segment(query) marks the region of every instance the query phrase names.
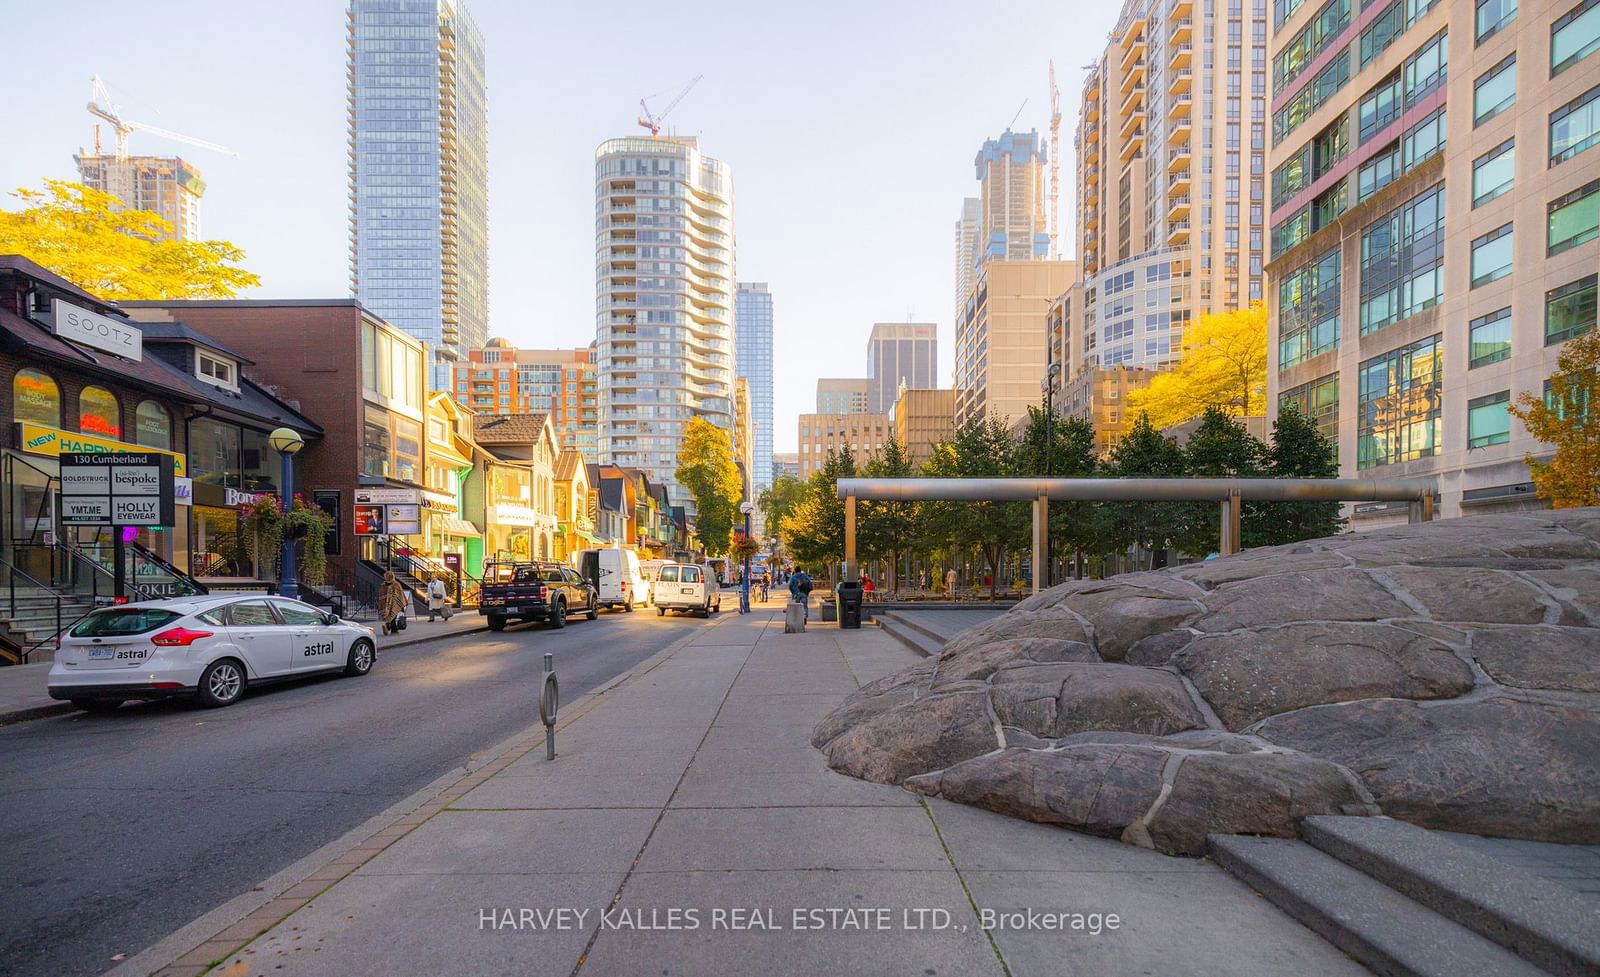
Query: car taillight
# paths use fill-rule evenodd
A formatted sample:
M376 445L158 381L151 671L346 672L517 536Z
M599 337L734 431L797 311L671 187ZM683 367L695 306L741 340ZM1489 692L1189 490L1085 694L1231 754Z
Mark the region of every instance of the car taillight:
M183 627L176 627L156 635L151 639L153 644L165 647L187 646L199 639L212 636L213 632L191 629Z

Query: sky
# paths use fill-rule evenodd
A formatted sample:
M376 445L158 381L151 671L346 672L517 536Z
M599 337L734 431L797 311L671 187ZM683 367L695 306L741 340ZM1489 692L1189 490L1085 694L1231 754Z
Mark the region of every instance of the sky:
M692 5L629 0L604 3L467 0L487 40L490 124L490 332L525 347L581 347L594 340L594 148L606 138L644 133L635 123L641 96L659 109L696 73L705 76L668 117L667 129L700 138L702 150L734 168L738 279L769 282L775 304L775 451L795 450L797 414L812 410L817 376L864 376L867 337L874 322L931 321L938 323L940 384L947 386L953 358L953 228L963 197L977 194L972 160L984 141L1008 127L1048 135L1048 63L1055 59L1062 102L1063 257L1071 253L1072 139L1084 69L1102 50L1120 3L1031 0L952 3L941 0L821 0L808 4L703 0ZM349 294L345 4L336 0L211 1L0 0L11 43L0 63L0 90L10 93L11 125L0 159L0 188L38 187L45 177L76 179L73 152L93 145L89 75L101 74L125 117L232 147L238 159L135 132L132 152L184 156L206 179L202 232L242 247L263 284L246 297L338 298Z

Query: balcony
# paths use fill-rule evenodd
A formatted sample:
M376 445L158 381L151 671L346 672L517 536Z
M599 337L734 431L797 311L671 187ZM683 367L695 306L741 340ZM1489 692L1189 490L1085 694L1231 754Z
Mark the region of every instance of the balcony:
M1173 44L1169 50L1169 65L1173 68L1192 66L1193 45L1190 41Z
M1171 33L1170 37L1173 42L1192 40L1193 21L1192 17L1185 17L1175 18L1170 21Z
M1146 41L1144 27L1141 17L1141 21L1124 36L1122 55L1119 63L1122 71L1127 72L1134 59L1142 59L1146 48Z
M1124 140L1130 138L1132 132L1136 129L1142 130L1145 119L1145 113L1142 99L1133 111L1126 113L1119 135Z
M1191 68L1185 67L1179 69L1175 69L1169 72L1169 81L1167 91L1169 95L1176 95L1190 92L1192 88L1193 72Z
M1190 222L1187 218L1170 220L1168 224L1167 243L1171 246L1187 243L1190 238Z
M1096 162L1087 166L1084 171L1085 186L1092 186L1098 184L1100 175L1100 167Z
M1137 113L1142 115L1144 107L1145 86L1141 83L1132 87L1124 96L1120 110L1125 118ZM1125 120L1124 131L1127 124Z
M1096 206L1089 206L1084 209L1083 214L1083 222L1086 229L1095 227L1099 225L1099 208Z
M1186 166L1175 173L1169 174L1169 192L1175 192L1186 191L1190 188L1191 170Z
M1172 218L1189 217L1191 199L1188 192L1170 197L1168 203L1168 216Z
M1169 120L1181 113L1187 115L1193 107L1194 100L1191 95L1184 94L1176 97L1169 101L1167 115Z
M1169 142L1180 141L1187 141L1191 131L1191 123L1188 114L1183 114L1173 120L1167 130L1167 138Z
M1146 72L1146 60L1141 56L1134 60L1124 68L1124 73L1119 86L1119 91L1125 95L1132 85L1142 83Z
M1191 159L1190 143L1185 142L1169 148L1167 156L1167 165L1169 172L1183 167L1185 181L1187 181L1187 168Z
M1192 18L1194 7L1193 0L1172 0L1168 10L1169 17L1175 18L1186 17Z
M1137 157L1144 147L1145 135L1145 128L1141 125L1134 130L1122 147L1118 156L1123 162Z

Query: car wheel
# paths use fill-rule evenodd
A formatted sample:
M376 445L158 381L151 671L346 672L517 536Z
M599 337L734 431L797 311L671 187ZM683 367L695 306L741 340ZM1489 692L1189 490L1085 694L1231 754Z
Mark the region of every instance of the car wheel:
M488 626L491 631L502 631L506 626L506 618L501 615L488 615Z
M555 629L560 629L565 627L566 621L566 606L564 600L558 599L552 607L549 613L548 620L550 628Z
M352 647L343 673L348 676L363 676L369 673L375 663L375 651L371 642L364 640L359 640Z
M623 606L624 612L631 613L634 609L634 605L631 599L624 601Z
M597 620L599 613L599 607L598 598L596 597L592 600L586 615L588 621L592 621Z
M657 608L658 616L665 616L665 608L658 605Z
M203 707L214 708L230 705L242 695L246 682L244 668L236 659L224 658L210 664L201 675L194 701Z
M73 706L83 711L93 713L108 713L120 708L124 701L120 699L100 699L80 698L69 700Z

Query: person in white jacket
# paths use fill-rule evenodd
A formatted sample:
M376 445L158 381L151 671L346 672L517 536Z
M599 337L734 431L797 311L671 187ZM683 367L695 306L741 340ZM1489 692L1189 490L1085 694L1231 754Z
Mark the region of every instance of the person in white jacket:
M436 621L436 615L442 614L447 621L450 616L450 609L447 600L447 590L441 575L435 574L429 582L427 587L429 622Z

